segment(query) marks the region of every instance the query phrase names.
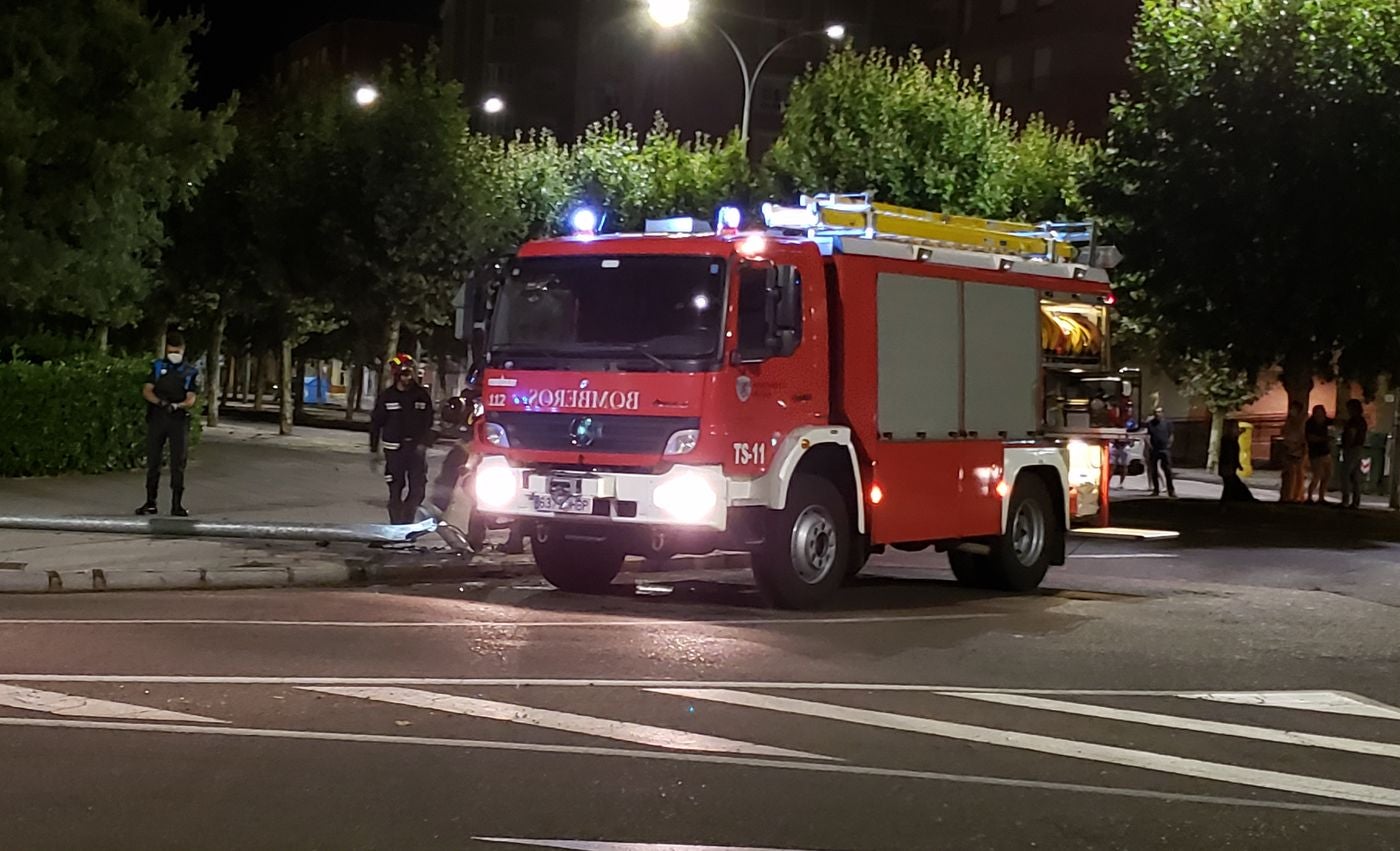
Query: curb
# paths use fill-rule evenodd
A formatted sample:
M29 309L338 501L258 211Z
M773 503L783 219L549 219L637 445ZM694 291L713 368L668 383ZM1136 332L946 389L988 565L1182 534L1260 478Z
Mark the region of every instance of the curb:
M111 591L210 590L268 588L359 586L374 584L407 584L510 577L536 572L532 560L527 556L493 555L466 560L442 558L425 562L393 564L394 559L353 560L349 564L313 563L283 567L259 566L224 568L176 568L168 570L109 571L98 568L62 571L0 571L0 593L90 593ZM749 558L746 554L724 553L701 556L678 556L660 564L637 558L629 559L624 570L638 574L675 571L741 569L749 567Z

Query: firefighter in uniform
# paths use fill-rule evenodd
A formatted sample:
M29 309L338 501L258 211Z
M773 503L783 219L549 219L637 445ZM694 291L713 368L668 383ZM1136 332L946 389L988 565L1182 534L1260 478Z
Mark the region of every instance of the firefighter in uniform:
M167 336L165 356L155 361L148 381L143 386L142 394L147 404L147 465L146 502L135 512L139 515L152 515L156 513L164 445L169 442L170 454L171 515L178 517L189 516L182 503L191 409L196 403L199 390L197 369L184 361L185 348L183 338L178 334L172 333Z
M434 419L433 403L429 391L418 380L413 357L402 353L390 361L394 384L379 394L371 417L370 432L370 448L373 453L383 446L385 462L385 477L389 490L388 512L391 524L412 524L425 495L427 474L426 454Z

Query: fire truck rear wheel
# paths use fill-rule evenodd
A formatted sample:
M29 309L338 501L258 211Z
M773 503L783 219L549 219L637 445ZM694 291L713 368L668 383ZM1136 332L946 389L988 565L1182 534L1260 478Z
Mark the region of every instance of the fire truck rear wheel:
M1056 549L1054 537L1063 534L1061 523L1057 522L1052 500L1043 481L1036 476L1021 476L1016 483L1007 510L1006 530L992 545L992 552L985 560L985 577L989 587L1016 592L1029 592L1039 586L1049 568L1051 553Z
M851 548L854 543L846 504L838 488L822 477L799 473L791 483L786 508L771 513L764 545L753 553L753 571L759 591L770 604L782 608L800 609L816 607L827 601L843 582L849 569Z
M543 577L551 584L560 590L577 593L594 594L605 592L621 570L625 556L622 548L609 540L597 540L590 538L570 538L557 530L543 538L537 537L532 540L532 550L535 562Z

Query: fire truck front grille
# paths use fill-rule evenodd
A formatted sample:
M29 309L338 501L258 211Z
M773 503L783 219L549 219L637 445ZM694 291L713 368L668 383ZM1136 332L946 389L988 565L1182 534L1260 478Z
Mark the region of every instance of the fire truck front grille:
M667 440L676 431L699 428L699 418L531 412L527 413L491 413L488 419L504 427L512 448L542 451L551 451L649 455L658 456L664 451Z

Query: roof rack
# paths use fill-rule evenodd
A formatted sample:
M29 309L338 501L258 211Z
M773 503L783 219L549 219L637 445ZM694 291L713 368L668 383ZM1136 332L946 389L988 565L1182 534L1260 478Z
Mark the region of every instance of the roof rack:
M1080 263L1093 266L1097 248L1097 231L1093 222L1044 222L1037 224L986 219L926 211L875 202L869 193L802 196L800 207L764 204L763 214L770 229L786 232L798 231L812 237L854 237L905 242L928 248L957 249L1055 263Z

